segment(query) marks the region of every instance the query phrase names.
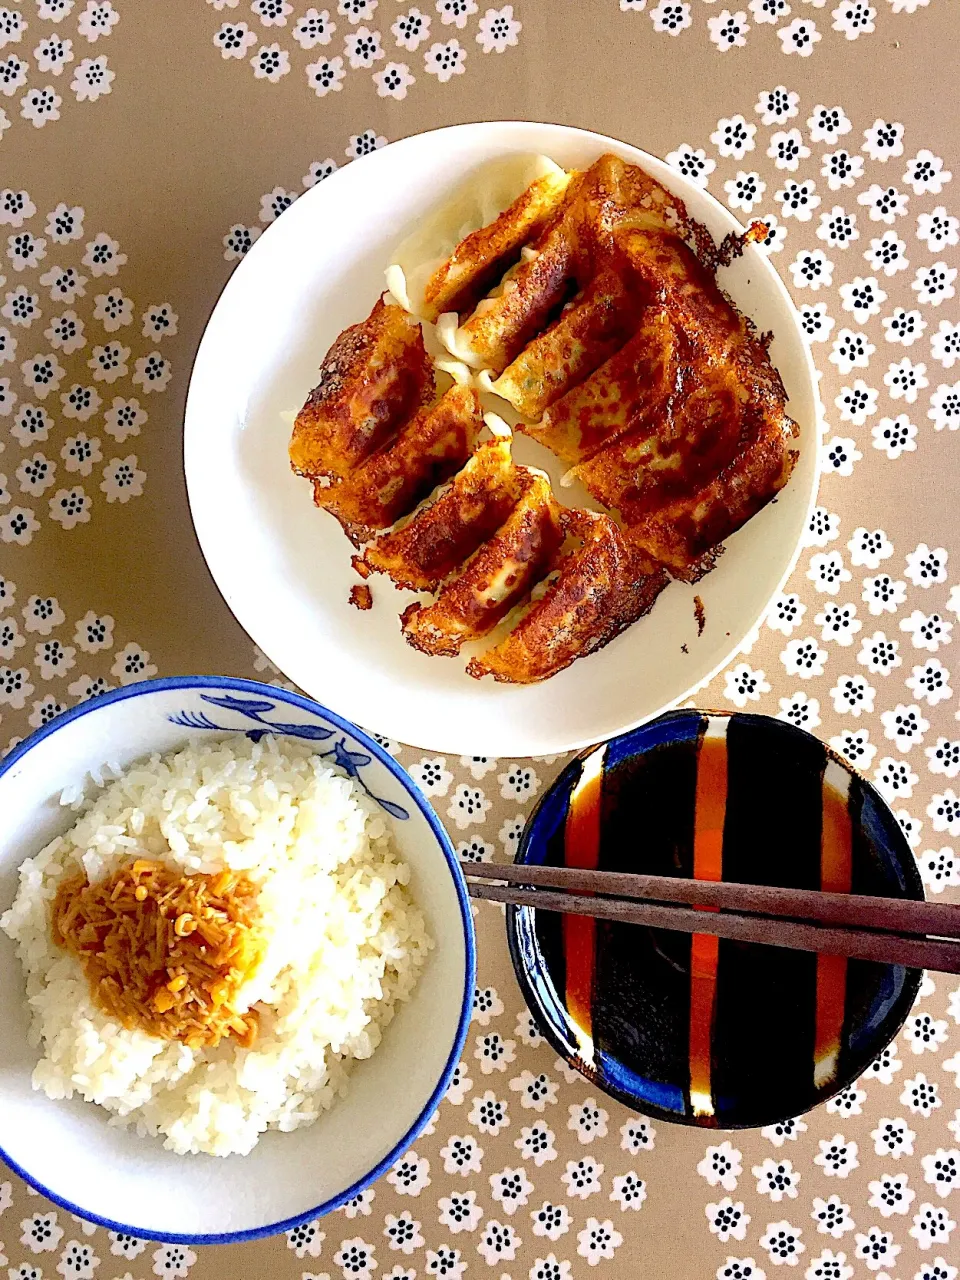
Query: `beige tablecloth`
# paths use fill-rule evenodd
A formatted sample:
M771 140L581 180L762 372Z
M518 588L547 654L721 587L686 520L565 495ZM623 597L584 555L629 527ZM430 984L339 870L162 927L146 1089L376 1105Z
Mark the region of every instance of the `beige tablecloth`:
M252 241L303 189L373 148L427 127L493 117L556 120L613 134L666 157L741 215L764 215L776 229L773 259L806 316L829 423L821 500L796 574L746 651L700 700L782 715L830 740L879 783L907 827L929 894L957 895L960 753L950 645L959 607L954 486L960 418L960 320L955 182L960 143L953 107L960 15L952 0L750 0L734 12L703 0L529 0L491 9L476 0L336 0L207 0L7 0L0 12L0 300L0 540L0 743L12 742L94 691L154 674L204 671L278 678L233 621L208 578L189 523L179 458L182 413L191 360L219 289ZM480 989L463 1063L433 1126L387 1177L343 1210L282 1237L238 1247L193 1250L117 1237L55 1210L11 1176L0 1187L0 1238L11 1280L174 1277L481 1277L552 1280L589 1275L759 1280L781 1274L828 1280L873 1276L953 1280L960 1245L960 988L944 975L928 981L903 1033L853 1090L782 1130L722 1135L646 1123L572 1076L533 1032L509 966L499 911L480 909ZM438 758L400 747L399 757L427 790L461 850L487 859L511 856L526 810L563 762ZM465 816L465 788L481 799Z

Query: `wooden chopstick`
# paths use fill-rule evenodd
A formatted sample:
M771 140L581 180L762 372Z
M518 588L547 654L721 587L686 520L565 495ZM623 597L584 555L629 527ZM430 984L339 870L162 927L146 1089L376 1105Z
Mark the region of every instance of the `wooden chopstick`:
M960 907L916 901L666 877L559 867L470 863L463 866L471 896L571 914L808 951L820 952L960 974Z

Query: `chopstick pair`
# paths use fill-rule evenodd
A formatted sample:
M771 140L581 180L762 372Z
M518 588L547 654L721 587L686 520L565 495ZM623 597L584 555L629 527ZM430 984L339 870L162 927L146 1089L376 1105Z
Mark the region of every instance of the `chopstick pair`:
M466 863L463 867L471 897L688 933L708 934L729 939L960 974L960 906L902 899L542 865Z

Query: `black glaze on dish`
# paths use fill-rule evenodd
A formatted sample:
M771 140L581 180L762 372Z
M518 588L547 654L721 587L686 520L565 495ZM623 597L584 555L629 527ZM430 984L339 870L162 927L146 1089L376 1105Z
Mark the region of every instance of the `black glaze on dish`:
M597 921L592 1010L595 1058L585 1065L564 1003L565 965L561 916L528 908L508 908L507 929L513 962L528 1003L546 1039L596 1084L634 1109L665 1120L727 1128L763 1126L799 1114L853 1082L897 1032L915 1000L921 972L856 960L848 962L842 1042L836 1077L818 1089L813 1076L817 957L811 954L725 940L720 941L711 1060L715 1117L694 1117L689 1101L690 935ZM731 715L727 728L728 776L722 867L725 880L819 889L823 769L833 754L813 736L780 721L752 715ZM691 876L698 741L705 713L681 710L608 743L601 804L600 868ZM852 892L922 899L922 886L910 848L894 816L871 785L854 775L848 803L852 821ZM581 771L579 758L566 768L530 815L516 861L563 864L564 826L570 795Z

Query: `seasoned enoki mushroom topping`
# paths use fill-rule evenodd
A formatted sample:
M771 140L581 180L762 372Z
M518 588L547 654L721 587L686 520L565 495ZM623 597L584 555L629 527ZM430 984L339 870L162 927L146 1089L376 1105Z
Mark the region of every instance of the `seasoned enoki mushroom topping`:
M245 873L226 870L214 875L182 874L155 860L137 859L92 885L82 873L61 882L53 906L52 931L54 942L77 957L85 971L95 1003L129 1029L137 1028L167 1040L180 1040L189 1047L214 1046L227 1036L248 1047L254 1043L258 1029L257 1011L238 1012L235 1004L237 993L258 966L266 948L257 905L257 886Z

